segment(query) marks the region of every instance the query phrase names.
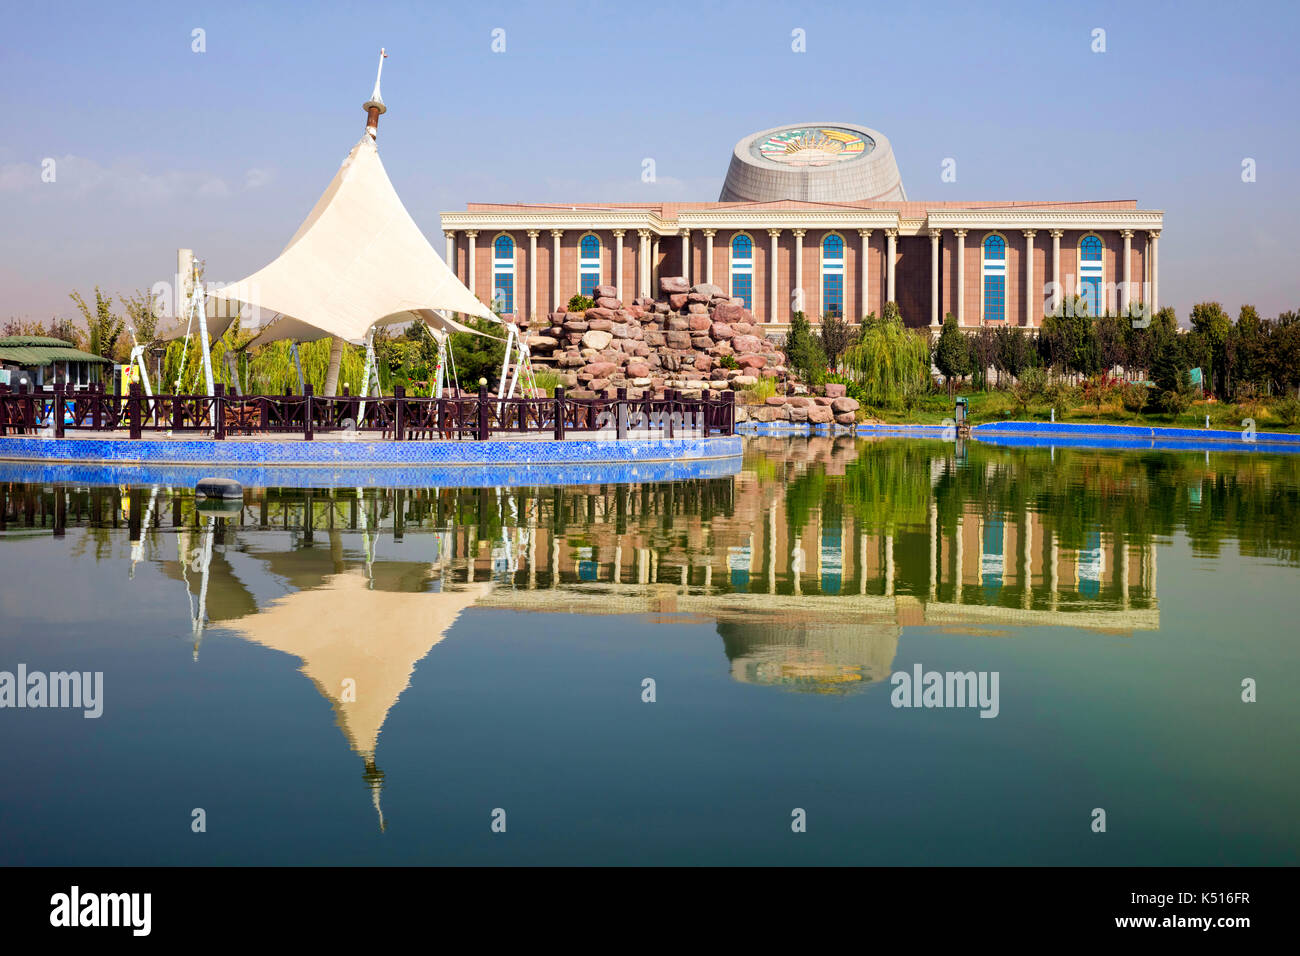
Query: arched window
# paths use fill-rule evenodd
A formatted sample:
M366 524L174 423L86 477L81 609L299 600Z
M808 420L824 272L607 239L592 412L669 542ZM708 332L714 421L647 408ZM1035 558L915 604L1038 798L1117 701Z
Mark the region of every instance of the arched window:
M842 317L844 312L844 280L845 264L844 241L840 235L831 233L824 238L822 244L822 313Z
M588 233L581 238L579 248L580 252L579 257L580 292L583 296L592 297L597 286L601 285L601 242L596 234Z
M1006 244L1005 239L997 234L989 234L983 242L982 284L983 319L987 321L1006 321L1006 289L1007 267Z
M1088 314L1092 316L1099 316L1104 312L1103 291L1103 264L1104 245L1099 236L1090 233L1081 240L1079 248L1079 295L1086 305Z
M733 239L731 245L731 266L730 270L731 296L743 300L745 307L752 309L753 290L754 257L752 239L747 234L739 233Z
M493 243L493 263L492 304L494 309L502 314L508 315L514 313L515 247L513 239L507 234L497 235Z

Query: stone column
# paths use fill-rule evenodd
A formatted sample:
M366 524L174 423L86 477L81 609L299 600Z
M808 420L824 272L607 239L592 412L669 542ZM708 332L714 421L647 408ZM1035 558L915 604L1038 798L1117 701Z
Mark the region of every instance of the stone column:
M704 229L703 233L705 237L704 270L704 281L709 284L713 284L713 239L716 234L716 230L712 229Z
M623 297L623 242L626 230L616 229L612 231L615 239L615 260L614 283L617 290L617 296L621 301Z
M652 237L651 266L650 270L651 284L651 288L648 294L657 296L658 290L659 267L660 255L660 238L657 234Z
M559 311L564 305L561 287L561 240L564 230L554 229L549 232L553 240L552 265L552 311Z
M956 251L957 261L956 310L957 324L964 327L965 271L965 238L968 230L958 229L953 233L957 239L957 247Z
M476 253L476 238L478 234L476 230L466 230L467 242L467 287L472 294L475 293Z
M1159 310L1158 285L1158 239L1160 235L1160 230L1153 230L1148 232L1150 244L1151 298L1150 309L1152 314Z
M682 274L688 284L691 284L691 264L690 229L682 229L681 234L682 266Z
M940 245L941 229L930 229L929 234L931 241L931 326L937 328L940 324L939 280L940 276Z
M637 232L639 241L638 254L638 288L640 297L650 297L650 276L649 271L650 261L649 230L639 228Z
M887 240L887 263L886 280L887 292L886 301L895 301L895 268L896 248L898 229L885 229Z
M534 320L537 314L537 240L540 230L528 230L527 235L529 239L528 275L529 287L529 300L528 319L530 323Z
M1131 302L1131 242L1133 235L1133 230L1126 229L1121 231L1123 246L1122 284L1121 288L1120 305L1121 314L1127 315Z
M769 282L769 303L767 313L767 322L775 322L778 318L777 306L778 300L778 249L779 237L781 233L781 229L769 229L770 246L768 262Z
M1024 292L1025 302L1025 315L1024 324L1027 329L1034 325L1033 317L1034 313L1033 261L1035 230L1021 230L1026 240Z
M1049 232L1052 239L1052 281L1056 290L1055 296L1058 301L1063 302L1064 292L1060 285L1060 241L1064 233L1062 229L1054 229Z
M807 300L809 298L803 284L803 238L807 231L803 229L793 229L792 234L795 239L793 287L797 294L800 310L806 313L808 309Z
M453 274L457 274L456 269L456 234L454 230L445 230L444 234L446 241L446 261Z
M867 229L859 229L858 234L861 239L861 260L859 270L861 300L858 311L861 319L869 313L869 239L873 230Z

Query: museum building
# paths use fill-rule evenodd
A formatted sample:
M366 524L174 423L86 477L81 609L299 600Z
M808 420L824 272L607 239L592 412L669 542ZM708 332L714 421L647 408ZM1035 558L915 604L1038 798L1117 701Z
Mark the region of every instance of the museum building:
M1067 300L1078 294L1094 315L1141 305L1159 308L1158 246L1163 211L1138 209L1136 201L909 201L888 138L869 127L843 123L811 123L775 128L745 137L736 146L717 202L585 203L469 203L464 211L442 212L447 262L469 289L504 315L539 323L579 293L591 296L597 285L614 285L623 301L657 295L659 276L685 276L690 283L714 283L750 308L758 321L776 331L786 328L792 311L802 309L813 322L830 313L855 321L894 300L908 326L936 326L951 312L962 326L1039 326L1054 291Z

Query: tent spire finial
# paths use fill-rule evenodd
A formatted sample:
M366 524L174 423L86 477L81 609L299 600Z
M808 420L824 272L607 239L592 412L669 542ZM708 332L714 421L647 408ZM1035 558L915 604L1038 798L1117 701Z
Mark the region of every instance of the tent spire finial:
M367 120L366 133L373 141L377 136L378 117L387 111L383 102L380 89L383 61L387 56L385 49L381 48L375 86L370 99L362 106L367 112Z

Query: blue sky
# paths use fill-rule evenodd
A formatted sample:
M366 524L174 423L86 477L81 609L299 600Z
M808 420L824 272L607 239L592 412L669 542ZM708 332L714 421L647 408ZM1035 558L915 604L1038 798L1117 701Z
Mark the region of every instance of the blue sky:
M276 256L361 134L379 46L388 47L380 143L387 170L415 219L442 250L438 213L474 201L716 200L734 143L748 132L802 120L861 122L890 136L910 199L1137 199L1142 207L1166 210L1161 247L1161 301L1185 318L1192 303L1216 298L1232 311L1253 302L1265 316L1300 307L1294 224L1300 220L1300 70L1292 47L1300 19L1296 4L647 3L511 4L6 4L0 23L0 231L0 317L72 315L69 290L146 288L170 274L178 246L194 247L215 281L240 279ZM939 180L944 158L956 159L957 182ZM655 159L658 182L641 182L642 160ZM1105 29L1106 53L1092 53L1093 29ZM1241 181L1245 158L1256 161L1256 182ZM505 52L492 52L492 30L505 30ZM205 30L206 53L191 50L195 28ZM806 53L790 49L795 28L806 34ZM55 159L55 182L40 181L46 158Z

